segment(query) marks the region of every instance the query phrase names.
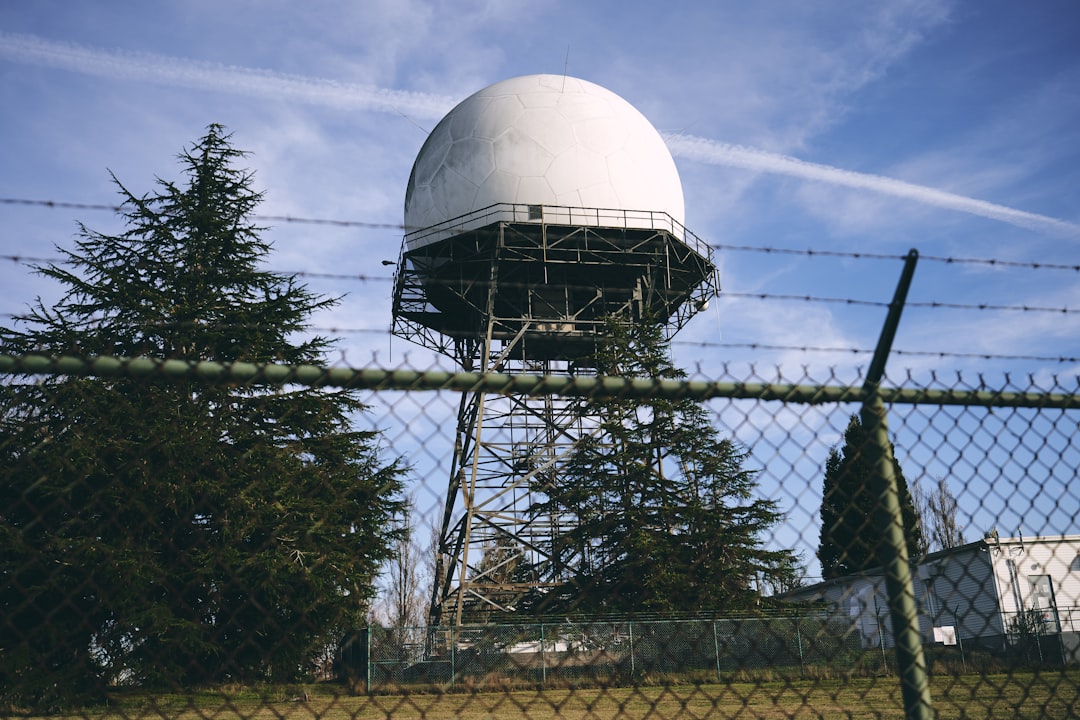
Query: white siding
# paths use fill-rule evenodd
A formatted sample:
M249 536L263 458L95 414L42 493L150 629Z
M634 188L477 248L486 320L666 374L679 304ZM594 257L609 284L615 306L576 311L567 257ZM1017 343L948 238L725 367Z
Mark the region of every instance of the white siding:
M1029 539L1009 538L990 543L989 554L994 558L995 572L999 584L1002 609L1009 618L1019 611L1037 608L1051 610L1051 596L1036 591L1036 585L1041 584L1045 590L1047 583L1039 583L1040 579L1048 577L1053 604L1058 611L1062 630L1066 632L1080 631L1080 571L1080 536L1041 537Z
M928 603L931 607L924 608L935 626L956 626L960 638L984 638L1000 636L1003 631L1001 611L998 601L997 586L991 564L990 552L980 543L972 543L949 553L934 553L920 566L918 574L932 590Z
M1019 611L1036 607L1049 609L1046 589L1050 587L1061 630L1066 633L1080 632L1080 535L1051 537L985 539L956 548L930 554L913 572L913 589L918 608L920 633L926 643L932 643L934 626L955 626L961 641L977 640L992 648L1004 643L1010 621ZM871 647L884 640L887 647L893 645L883 573L872 571L834 579L784 594L783 598L794 601L819 600L852 619L861 634L864 647ZM1042 582L1043 595L1035 590L1041 576L1049 576L1051 583Z

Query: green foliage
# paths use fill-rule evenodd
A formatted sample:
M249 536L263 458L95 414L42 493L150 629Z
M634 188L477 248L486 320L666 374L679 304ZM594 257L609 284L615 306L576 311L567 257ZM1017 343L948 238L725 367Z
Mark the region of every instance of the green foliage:
M1037 608L1029 608L1018 613L1010 619L1008 625L1010 637L1017 642L1022 642L1046 634L1047 611Z
M541 570L562 586L531 599L534 612L626 613L719 612L749 608L758 600L755 585L769 578L793 574L795 559L790 552L765 550L761 538L782 519L775 502L755 497L755 473L744 467L748 453L717 433L702 405L690 400L616 398L582 401L579 411L584 432L569 460L539 492L543 493L531 513L551 517L559 531L547 549L551 563ZM630 327L611 321L608 342L599 351L596 365L600 374L655 378L677 378L685 375L671 364L660 324L645 322Z
M349 392L102 379L57 378L0 386L0 702L47 708L93 699L109 683L149 686L185 686L216 682L291 681L308 673L314 656L364 618L380 564L389 554L404 467L381 458L376 434L352 430L352 417L365 407ZM331 343L323 337L295 340L313 314L337 301L315 295L290 277L258 268L271 249L248 219L262 197L251 189L252 174L232 167L243 155L216 124L180 159L188 182L182 186L161 179L155 193L139 197L119 184L127 230L115 236L82 229L74 251L62 250L64 263L37 269L67 288L60 302L48 308L39 300L13 329L0 329L4 352L138 355L195 360L302 363L320 362Z
M871 440L857 415L853 415L846 430L842 450L831 449L826 462L821 510L822 527L818 555L825 578L837 577L881 566L880 545L884 534L877 516L879 500L871 491L871 482L874 471L872 457L868 444ZM893 452L893 469L897 482L908 555L911 560L919 559L927 552L921 523L905 478Z
M1056 632L1056 623L1051 624L1049 612L1045 609L1031 608L1021 611L1010 618L1007 625L1009 642L1008 658L1015 665L1027 665L1036 666L1056 656L1056 660L1060 661L1060 643L1053 640L1047 643L1046 638Z

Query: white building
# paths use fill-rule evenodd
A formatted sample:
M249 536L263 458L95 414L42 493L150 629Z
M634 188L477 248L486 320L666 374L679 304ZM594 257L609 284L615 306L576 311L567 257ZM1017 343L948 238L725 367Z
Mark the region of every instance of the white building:
M1027 637L1038 634L1040 654L1045 647L1048 658L1061 656L1071 663L1080 663L1080 535L1002 538L992 536L954 548L929 554L913 569L913 583L921 634L925 644L941 642L1004 653ZM883 573L880 569L832 579L783 594L784 600L825 602L832 610L849 616L865 647L892 647L893 640Z

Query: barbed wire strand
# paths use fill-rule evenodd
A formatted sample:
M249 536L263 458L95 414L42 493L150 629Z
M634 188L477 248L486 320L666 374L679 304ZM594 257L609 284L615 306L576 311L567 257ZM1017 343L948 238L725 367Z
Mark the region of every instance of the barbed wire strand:
M863 355L873 354L874 350L869 348L776 344L752 342L715 342L672 339L671 345L704 349L743 349L757 351L792 352L830 354ZM1080 357L1061 355L1005 354L1001 353L934 351L892 349L891 353L898 356L929 357L945 359L969 359L1015 361L1028 361L1048 363L1071 364L1080 363ZM398 337L390 327L361 327L313 326L305 329L305 333L335 336L340 335L379 335L389 338ZM258 329L253 325L232 324L213 327L216 331ZM0 312L0 317L9 320L21 320L22 316ZM160 323L157 327L164 329L180 324Z
M1060 314L1080 313L1080 309L1064 307L1051 307L1020 305L1003 305L987 303L961 303L937 301L905 301L904 308L948 309L1041 312ZM890 302L819 296L755 292L748 293L724 291L719 297L720 301L726 298L742 298L770 300L803 301L807 302L866 306L886 308L890 306Z
M724 291L717 298L721 301L732 299L749 299L771 301L797 301L816 303L887 308L891 303L884 301L777 293ZM910 308L1029 312L1060 314L1080 314L1080 308L1035 306L1029 305L1010 305L987 303L961 303L941 301L907 301L904 306ZM393 283L395 278L390 276L309 271L278 271L272 272L303 279L324 279L360 282ZM22 256L0 255L0 260L42 263L57 262L46 258L33 258ZM500 287L511 289L516 288L527 289L528 284L500 282ZM566 286L567 289L594 290L593 286ZM426 284L438 284L439 280L429 279ZM476 282L472 287L483 287L485 282Z
M906 257L889 254L717 244L710 246L716 250L856 259L902 259ZM889 303L882 301L776 293L752 293L727 291L721 294L720 299L751 299L773 301L793 301L875 307L888 307ZM904 304L908 307L989 311L1011 311L1071 314L1080 312L1074 308L982 303L972 304L937 301L914 301ZM967 358L1069 363L1080 362L1075 357L980 353L957 353L942 351L907 351L896 349L893 353L900 355L952 358ZM675 340L675 344L689 344L702 347L799 352L861 354L873 352L867 349L764 344L760 343L684 343ZM993 258L965 258L934 256L919 256L923 260L951 264L963 263L1032 269L1048 269L1080 271L1080 265L1010 261ZM403 230L404 226L399 224L298 217L285 215L256 215L261 220L336 226ZM0 198L0 204L16 204L58 208L117 211L123 209L118 205L12 198ZM309 271L276 271L296 277L341 280L356 282L393 282L395 277L374 275ZM388 328L311 328L312 332L327 332L337 334L390 333ZM0 255L0 259L18 263L59 263L60 259L17 255ZM1 314L10 319L19 317L12 314Z
M311 224L344 227L358 227L372 229L383 229L404 230L405 226L400 223L393 223L362 221L298 217L283 215L273 215L255 214L251 217L256 220L304 224ZM13 205L38 206L53 209L67 209L94 210L119 212L123 210L122 206L113 204L91 203L13 198L0 198L0 205Z
M711 249L723 251L752 252L756 253L797 255L811 257L830 257L846 259L905 260L907 255L845 251L787 248L723 244L710 244ZM1027 261L1018 261L989 258L960 257L925 255L920 253L919 260L947 264L976 264L1038 270L1060 270L1080 273L1080 264L1069 264Z
M713 250L726 251L797 255L811 257L829 257L849 259L904 260L907 256L882 253L772 247L717 243L709 245ZM1018 261L993 258L985 258L920 255L920 260L948 264L972 264L1040 270L1056 270L1080 272L1080 263L1071 264L1029 261ZM381 223L365 221L302 217L284 215L254 215L254 219L279 222L376 229L406 230L406 225L398 223ZM0 205L14 205L37 206L55 209L75 209L121 211L122 207L114 204L88 203L18 198L0 198Z

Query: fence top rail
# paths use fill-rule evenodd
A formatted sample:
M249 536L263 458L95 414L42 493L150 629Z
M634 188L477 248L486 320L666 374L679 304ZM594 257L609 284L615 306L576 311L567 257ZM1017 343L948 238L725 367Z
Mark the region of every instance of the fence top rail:
M398 627L374 624L366 627L367 631L381 635L419 635L431 633L441 634L488 635L512 634L542 629L557 631L586 631L593 632L614 628L657 626L683 627L707 624L732 625L760 623L775 624L798 622L829 622L839 619L846 621L850 616L846 608L813 607L804 605L794 605L789 609L759 614L736 614L730 615L706 614L696 617L665 617L599 616L577 619L570 618L560 619L555 618L481 623L464 623L460 625L422 625Z
M707 400L716 398L747 399L803 404L859 403L876 391L884 403L1054 409L1080 409L1080 392L1069 393L905 388L769 383L751 383L693 380L529 374L452 372L448 371L337 367L174 360L140 357L131 358L100 356L86 358L37 354L17 355L0 354L0 374L16 375L148 378L152 377L218 383L282 386L289 385L351 389L414 391L442 390L542 396L654 398Z

